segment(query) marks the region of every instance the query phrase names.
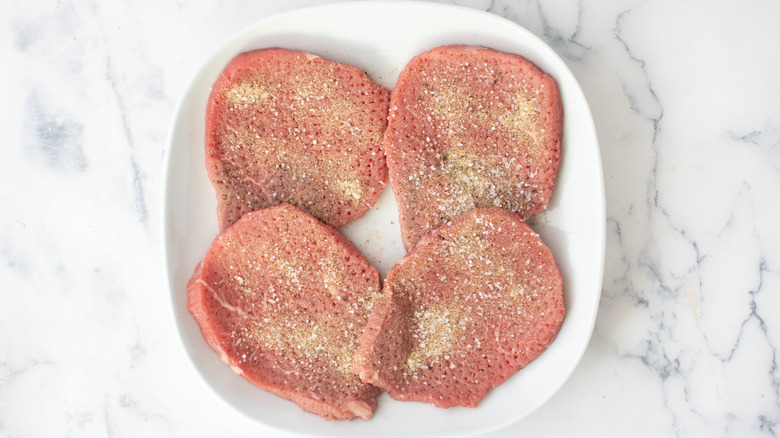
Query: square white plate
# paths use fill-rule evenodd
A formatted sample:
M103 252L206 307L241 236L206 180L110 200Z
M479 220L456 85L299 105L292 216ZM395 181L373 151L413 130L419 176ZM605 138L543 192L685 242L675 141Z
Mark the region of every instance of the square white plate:
M219 397L250 417L269 426L293 433L324 436L466 436L497 429L524 417L544 403L563 385L578 363L590 339L600 299L605 240L605 202L599 149L591 114L583 94L571 72L553 50L528 31L496 15L459 7L427 3L393 2L359 2L309 8L269 17L240 32L208 59L193 80L176 109L167 150L163 221L164 255L174 314L184 346L198 372ZM488 394L478 407L441 409L427 404L395 401L382 394L373 420L331 421L304 412L292 403L260 390L233 373L204 342L198 326L186 310L186 283L217 232L216 199L205 170L204 141L205 109L211 86L227 63L239 52L266 47L281 47L308 51L331 60L352 64L366 71L378 83L391 89L399 72L414 55L443 44L481 45L524 56L557 79L564 107L563 156L557 184L548 210L531 221L553 252L563 276L566 317L557 338L541 357ZM362 218L340 229L383 275L404 253L401 245L396 203L388 184L375 207Z

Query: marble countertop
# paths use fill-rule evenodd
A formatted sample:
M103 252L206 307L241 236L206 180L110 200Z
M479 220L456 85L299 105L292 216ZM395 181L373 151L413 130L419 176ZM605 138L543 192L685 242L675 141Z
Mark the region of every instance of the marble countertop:
M489 437L622 437L777 436L780 432L780 125L780 25L780 2L768 0L727 1L679 0L642 1L566 0L557 2L460 0L448 2L491 12L518 23L546 41L569 65L589 101L600 140L607 200L606 257L601 303L591 343L573 375L555 396L528 417ZM276 436L217 398L200 379L182 347L173 320L161 257L161 194L164 151L174 108L197 67L232 34L265 16L329 1L299 0L280 2L155 1L121 2L14 0L0 4L1 112L0 211L0 437Z

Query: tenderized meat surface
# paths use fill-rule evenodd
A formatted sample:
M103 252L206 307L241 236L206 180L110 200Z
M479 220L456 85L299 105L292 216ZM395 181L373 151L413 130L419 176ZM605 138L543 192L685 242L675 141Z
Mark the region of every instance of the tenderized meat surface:
M383 287L383 295L372 312L353 366L363 381L387 390L391 397L399 400L428 402L440 407L462 406L475 407L491 388L500 384L538 357L556 337L565 313L562 291L562 279L551 252L535 232L514 213L498 208L474 210L453 220L427 236L389 271Z
M353 357L373 304L380 291L379 274L340 233L293 206L283 205L246 214L236 223L216 237L188 284L188 309L199 325L206 341L234 371L255 385L298 404L305 410L330 419L370 418L377 405L376 398L380 391L371 385L363 383L351 369Z
M389 122L384 139L391 183L399 206L402 239L408 251L425 235L445 222L474 208L501 207L515 212L525 219L546 209L555 183L561 155L562 125L562 105L555 80L521 56L499 52L488 48L465 46L442 46L421 54L411 60L401 73L391 95Z
M256 50L239 54L226 67L212 88L207 107L206 124L206 163L209 176L217 194L219 227L222 231L240 218L242 214L282 203L289 203L305 210L331 226L338 227L358 218L374 205L385 183L387 170L381 141L387 122L389 91L373 82L364 72L353 66L335 62L304 52L276 48Z

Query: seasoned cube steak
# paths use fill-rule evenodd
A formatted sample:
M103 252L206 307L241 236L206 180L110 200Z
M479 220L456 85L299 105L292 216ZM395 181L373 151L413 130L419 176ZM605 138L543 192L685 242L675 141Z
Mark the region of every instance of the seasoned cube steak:
M562 105L555 80L523 57L480 47L464 46L442 46L421 54L410 61L401 73L391 95L389 121L384 140L391 182L399 207L402 236L406 250L411 249L420 238L443 223L474 208L499 207L514 211L525 219L547 208L559 167L562 130Z
M370 418L377 405L378 389L362 382L351 370L353 357L373 303L380 291L379 274L340 233L293 206L283 205L245 214L239 221L216 237L188 284L188 309L197 321L207 342L234 371L255 385L298 404L305 410L332 419Z
M473 209L423 238L411 253L402 259L390 270L384 283L383 294L374 307L354 362L354 369L363 380L388 391L391 397L400 400L430 402L440 407L463 406L473 407L494 387L538 357L556 337L565 313L562 292L562 279L551 252L517 214L501 209Z
M385 183L386 166L381 144L387 118L389 91L377 85L362 71L353 66L334 62L304 52L281 49L262 49L239 54L226 67L214 85L208 101L206 121L206 162L209 176L217 194L219 229L224 230L245 213L283 203L289 203L305 210L331 226L338 227L362 216L376 201Z

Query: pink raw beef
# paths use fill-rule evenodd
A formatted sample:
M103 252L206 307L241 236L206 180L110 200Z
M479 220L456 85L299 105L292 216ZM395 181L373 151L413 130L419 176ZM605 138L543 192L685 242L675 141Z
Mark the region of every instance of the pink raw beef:
M403 242L408 251L425 235L447 221L474 208L501 207L515 212L525 219L546 209L555 183L560 160L562 133L562 105L555 80L523 57L480 47L464 46L442 46L421 54L410 61L401 73L391 95L389 123L384 138L391 184L398 202Z
M256 50L239 54L226 67L214 85L208 101L206 120L206 163L209 176L217 194L219 227L223 231L245 213L287 202L303 209L329 225L338 227L358 218L374 205L385 183L386 169L382 140L387 120L389 91L373 82L364 72L353 66L327 60L313 54L292 50L274 48Z
M398 262L389 272L383 287L383 296L374 307L355 359L354 369L364 381L386 390L393 399L428 402L440 407L462 406L475 407L491 388L500 384L539 356L556 337L565 313L562 291L562 279L551 252L534 231L514 213L498 208L472 210L424 237L412 252Z
M376 398L380 391L372 385L363 383L350 367L374 300L380 296L379 274L340 233L293 206L283 205L245 214L239 221L216 237L188 284L188 308L200 327L205 340L229 367L250 382L272 393L296 403L306 411L331 419L371 418L377 405Z

